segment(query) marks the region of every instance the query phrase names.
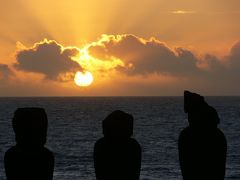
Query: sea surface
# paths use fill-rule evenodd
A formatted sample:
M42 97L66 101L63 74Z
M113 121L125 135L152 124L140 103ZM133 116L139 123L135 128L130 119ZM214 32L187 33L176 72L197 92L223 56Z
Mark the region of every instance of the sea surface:
M3 161L4 154L6 150L15 144L15 141L11 123L14 111L19 107L41 107L45 108L49 119L48 138L46 146L54 152L55 158L54 180L95 180L93 161L93 149L95 141L102 137L101 121L112 111L118 109L128 112L134 116L134 138L141 144L143 152L142 157L141 180L177 180L181 179L181 174L178 160L177 143L179 133L183 128L187 126L187 117L183 110L183 97L50 97L16 98L0 98L0 179L5 180L5 175ZM227 180L235 179L240 179L240 97L206 97L207 102L216 108L221 119L221 123L219 127L225 133L228 143L228 149L226 175Z

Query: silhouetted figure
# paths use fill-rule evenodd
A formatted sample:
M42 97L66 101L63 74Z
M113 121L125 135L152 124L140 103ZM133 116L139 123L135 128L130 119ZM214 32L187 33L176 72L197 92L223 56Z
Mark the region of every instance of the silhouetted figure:
M227 150L227 143L223 133L220 129L216 128L220 121L216 110L212 107L207 104L202 96L185 90L184 95L184 109L188 116L189 126L187 127L180 133L178 145L180 165L183 177L184 180L223 180L225 175L226 154Z
M132 115L131 115L119 110L116 110L109 115L104 119L102 124L104 137L100 139L95 143L94 152L94 162L95 172L97 180L138 180L140 175L141 161L141 148L139 144L135 139L131 138L133 131L133 119Z
M54 158L53 153L43 146L46 142L47 131L48 123L47 116L43 108L20 108L15 111L12 123L14 132L15 132L16 145L10 148L5 154L4 161L5 165L5 169L6 175L8 180L52 180L54 167Z

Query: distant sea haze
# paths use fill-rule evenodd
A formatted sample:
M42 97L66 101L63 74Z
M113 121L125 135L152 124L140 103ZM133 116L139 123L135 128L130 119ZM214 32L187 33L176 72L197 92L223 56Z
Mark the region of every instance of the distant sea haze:
M20 107L40 107L45 108L48 116L49 122L47 147L53 151L55 155L55 161L54 180L64 180L68 179L75 180L90 180L95 179L93 159L93 151L94 143L102 136L102 120L112 111L119 109L134 115L134 138L142 145L142 164L140 180L154 180L158 179L169 180L177 180L181 179L181 173L178 160L177 142L180 131L187 126L187 116L184 112L183 107L183 97L55 97L13 98L8 98L0 98L0 180L6 180L5 175L3 161L4 154L6 150L16 143L15 141L11 123L14 111ZM240 97L205 97L206 101L218 111L221 121L219 128L225 133L228 143L226 175L226 180L236 179L240 179Z

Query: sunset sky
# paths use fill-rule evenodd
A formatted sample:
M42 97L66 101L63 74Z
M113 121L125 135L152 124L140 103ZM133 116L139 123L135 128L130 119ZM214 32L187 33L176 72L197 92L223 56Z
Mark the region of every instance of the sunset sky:
M133 96L156 96L181 95L185 89L197 92L206 95L240 95L240 25L239 21L240 15L240 0L130 0L90 0L86 1L80 0L10 0L0 2L0 96ZM78 86L74 81L76 72L91 72L94 81L87 87Z

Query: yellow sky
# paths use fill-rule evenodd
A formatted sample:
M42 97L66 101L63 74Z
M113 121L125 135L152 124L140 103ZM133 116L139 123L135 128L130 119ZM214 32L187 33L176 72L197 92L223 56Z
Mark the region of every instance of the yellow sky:
M0 66L0 96L11 95L84 95L180 95L183 89L188 88L210 94L227 94L234 95L238 94L240 87L226 88L230 80L234 80L237 71L236 60L240 56L230 49L240 40L240 26L239 22L240 12L240 0L186 0L182 1L176 0L134 0L130 1L124 0L103 0L99 1L93 0L86 1L80 0L60 0L56 1L42 0L9 0L11 1L0 1L0 64L6 64L12 73L6 76L6 68ZM46 79L44 74L39 69L37 73L32 69L28 69L24 67L16 68L17 59L16 52L19 48L15 43L21 44L29 49L46 38L55 41L64 48L71 46L80 49L89 47L93 50L90 58L86 59L85 66L92 71L94 78L94 84L86 88L78 88L73 81L65 82L59 82L53 79ZM189 74L183 73L184 69L176 68L175 60L195 59L197 68L207 66L216 62L220 64L213 67L214 74L201 73ZM226 61L232 61L235 69L231 71L234 77L228 75L225 85L221 85L220 81L216 77L226 77L223 70L217 67ZM143 63L151 58L150 63L154 64L153 58L169 58L173 58L174 64L162 64L157 70ZM102 34L117 36L115 40L108 40L100 45L95 45L103 39ZM186 73L192 71L191 65L184 65ZM118 40L117 35L121 36L128 35L124 40ZM211 54L215 58L205 58L205 54ZM135 69L131 71L126 70L131 64ZM170 55L157 54L162 50ZM182 47L184 51L176 51L176 47ZM194 57L190 57L185 50L189 50ZM79 62L80 68L84 68L83 61ZM120 71L117 65L126 69ZM151 37L155 38L156 42L151 42ZM209 76L214 77L207 82ZM215 86L212 81L217 82ZM20 91L15 91L16 87Z

